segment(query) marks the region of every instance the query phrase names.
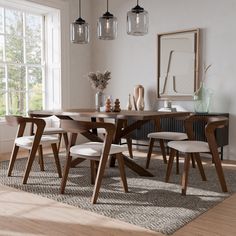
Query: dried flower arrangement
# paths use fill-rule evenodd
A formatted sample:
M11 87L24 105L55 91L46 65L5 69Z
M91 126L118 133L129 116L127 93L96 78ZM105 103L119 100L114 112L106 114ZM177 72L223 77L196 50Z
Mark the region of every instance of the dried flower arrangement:
M105 71L104 74L100 72L94 73L95 72L91 72L88 74L88 78L90 83L92 87L93 88L97 90L98 91L102 91L106 88L108 84L108 80L112 79L111 78L111 72L107 71Z

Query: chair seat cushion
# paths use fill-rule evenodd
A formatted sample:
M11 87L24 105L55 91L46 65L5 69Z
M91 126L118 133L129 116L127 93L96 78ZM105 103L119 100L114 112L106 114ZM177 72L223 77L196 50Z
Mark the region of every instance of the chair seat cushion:
M29 149L32 147L33 139L34 141L34 136L22 136L24 137L19 137L15 139L15 144L18 146ZM57 137L50 135L42 135L40 143L40 145L50 144L59 142L59 139Z
M199 141L195 141L188 140L184 141L172 141L168 142L168 145L169 147L179 151L179 152L190 153L206 152L210 152L209 146L207 142Z
M44 131L45 136L46 135L61 134L66 133L66 131L59 127L51 127L49 128L45 128Z
M148 134L148 138L160 139L167 140L186 140L188 138L187 135L187 134L179 132L153 132Z
M72 146L70 149L71 156L85 156L100 157L102 153L103 143L95 142L89 142L83 144ZM120 153L127 150L128 149L124 146L123 146L112 144L111 147L109 154L113 154Z

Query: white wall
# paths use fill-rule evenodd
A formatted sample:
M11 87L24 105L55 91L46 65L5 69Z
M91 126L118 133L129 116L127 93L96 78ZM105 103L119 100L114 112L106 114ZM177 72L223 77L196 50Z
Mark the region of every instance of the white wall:
M140 1L140 3L149 13L150 26L148 35L140 37L134 37L126 34L126 14L128 10L135 5L136 1L132 0L110 0L110 12L114 14L118 19L118 38L113 41L102 41L96 40L93 42L92 55L92 67L94 71L109 69L112 73L112 78L106 92L116 98L120 98L122 107L125 108L128 98L128 94L133 92L133 87L137 84L142 84L145 88L145 93L146 109L155 109L162 106L162 103L157 101L156 97L157 77L157 33L195 28L201 28L201 55L202 61L201 65L206 64L212 64L206 80L207 86L211 88L214 92L213 101L211 107L212 112L230 112L230 152L228 158L236 159L236 103L235 105L236 95L235 91L236 85L236 64L235 60L236 50L236 32L234 25L236 18L236 0L180 0L176 1L170 0L152 0ZM105 11L105 0L92 0L93 16L94 23L100 15ZM176 102L191 111L193 110L193 102Z

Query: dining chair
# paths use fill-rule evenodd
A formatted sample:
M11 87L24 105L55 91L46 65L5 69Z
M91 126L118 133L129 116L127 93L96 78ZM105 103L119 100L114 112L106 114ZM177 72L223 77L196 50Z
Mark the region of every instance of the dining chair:
M101 122L80 121L70 120L61 120L61 127L69 133L70 133L69 144L67 152L67 159L62 179L60 192L64 195L67 180L70 168L74 166L74 163L78 163L82 160L89 160L91 167L91 183L94 184L94 189L92 198L92 202L94 205L97 201L98 196L108 157L110 155L115 155L118 162L119 169L124 191L128 193L128 188L125 171L123 157L122 152L127 150L127 148L123 146L112 144L113 138L115 131L115 125L111 123ZM106 131L103 141L91 131L94 130L99 129L102 128ZM79 144L76 145L76 141L78 134L80 134L92 141ZM99 163L97 171L96 169L96 163Z
M18 128L12 152L10 159L7 175L11 176L15 162L19 149L19 148L23 148L29 150L29 156L27 161L26 168L23 179L23 184L26 184L28 179L31 168L36 155L37 151L41 147L47 145L51 145L56 165L59 177L62 177L60 163L58 155L58 150L57 145L59 141L58 137L51 135L43 135L44 129L46 123L43 119L33 118L18 116L8 115L10 116L5 116L6 121L8 125L13 126L18 126ZM36 130L34 135L28 136L25 135L25 131L28 123L36 126ZM39 151L39 155L42 155L42 151ZM40 166L42 171L42 165L40 160ZM42 160L42 156L38 159Z
M184 141L172 141L168 142L168 146L171 148L170 155L168 163L165 181L169 183L169 180L173 163L174 157L177 151L185 154L184 159L184 164L181 183L182 187L182 195L186 195L188 180L189 167L190 159L194 158L196 161L203 181L206 181L206 178L201 159L200 153L211 153L213 162L215 165L216 170L221 186L223 192L227 192L227 187L219 155L217 142L216 141L216 129L223 128L228 125L228 118L224 117L208 117L193 115L185 120L185 128L188 135L188 140ZM200 120L206 122L205 130L206 142L202 141L198 141L194 140L195 135L193 130L194 122Z
M52 136L53 134L53 136L57 135L58 136L57 151L59 153L61 145L62 137L64 138L65 147L69 146L68 145L68 136L67 132L60 127L45 127L44 130L43 135ZM41 169L41 171L44 171L44 167L43 152L42 145L40 145L38 150L39 154L39 161Z
M179 132L163 131L161 129L161 121L162 120L158 119L156 121L156 127L157 131L155 132L149 133L147 137L149 138L149 144L147 156L146 165L147 170L149 167L152 153L154 144L156 140L158 140L160 145L162 155L164 163L167 164L166 152L165 143L166 142L174 140L175 141L185 140L189 138L188 137L187 134L183 132ZM176 152L176 173L179 174L179 152ZM186 119L186 116L182 116L173 118L174 119L184 121L182 120ZM193 165L193 167L195 167L195 163L196 162L192 161Z

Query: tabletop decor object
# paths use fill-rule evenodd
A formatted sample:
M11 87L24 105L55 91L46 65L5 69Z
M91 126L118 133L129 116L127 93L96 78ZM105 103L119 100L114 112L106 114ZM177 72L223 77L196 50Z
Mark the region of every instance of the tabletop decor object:
M104 106L104 96L103 92L106 87L107 87L108 83L108 82L111 78L111 72L107 71L103 72L105 73L97 72L98 73L91 72L88 74L88 78L90 83L92 87L92 88L96 90L95 99L95 107L97 111L100 111L100 107Z
M116 99L114 103L114 107L113 112L120 112L121 110L120 106L120 102L119 99Z
M132 110L132 103L131 98L131 94L129 94L129 96L126 108L128 109L126 110Z
M200 85L199 89L195 92L193 97L194 101L194 111L198 113L208 113L209 111L211 99L213 94L211 90L207 88L206 88L205 84L206 74L209 69L211 66L212 65L208 65L206 68L205 66L203 78L200 84Z
M135 110L138 110L143 111L144 109L144 104L145 106L144 99L144 87L141 85L136 85L134 88L134 93L133 98Z
M112 110L111 99L109 98L106 99L105 108L105 112L111 112Z

